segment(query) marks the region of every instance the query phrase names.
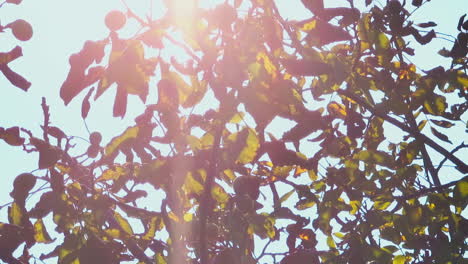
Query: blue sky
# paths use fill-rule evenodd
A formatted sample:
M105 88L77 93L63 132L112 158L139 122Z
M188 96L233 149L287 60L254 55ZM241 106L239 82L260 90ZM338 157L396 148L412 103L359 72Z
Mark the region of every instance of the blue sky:
M69 70L68 57L81 49L85 40L95 40L105 38L108 33L103 21L106 13L113 9L124 9L120 0L101 0L97 1L87 0L76 1L66 0L43 0L39 1L26 0L20 5L4 5L0 10L0 17L2 26L18 18L28 20L34 28L34 35L30 41L21 43L8 33L1 33L2 43L0 51L7 51L17 45L22 46L24 56L10 64L11 68L26 77L33 84L27 93L9 84L4 77L0 75L0 127L8 127L18 125L39 133L39 126L42 122L43 118L40 106L42 96L45 96L50 107L52 124L62 128L67 134L87 138L88 133L81 119L80 112L82 93L66 107L59 96L59 89ZM434 21L439 23L435 30L456 37L456 27L459 17L468 11L465 0L432 0L412 16L413 20L420 22ZM37 162L37 154L26 154L19 148L13 148L0 141L0 169L2 167L0 193L0 205L10 200L9 193L12 189L12 183L15 175L35 169ZM91 131L97 130L104 134L104 143L131 124L134 116L130 113L123 120L112 117L112 97L116 91L108 91L91 109L87 123ZM416 56L412 59L415 64L427 70L441 64L448 65L448 61L433 53L442 47L450 48L452 44L446 40L436 39L430 44L416 50ZM298 1L276 0L283 16L290 19L306 19L311 14ZM149 0L127 1L139 14L148 12ZM138 99L132 97L129 103L129 112L140 113L143 106ZM463 124L454 133L454 146L466 139ZM156 0L152 7L156 17L163 12ZM0 221L6 221L6 207L0 213ZM276 132L281 135L281 123L278 123ZM448 174L453 172L452 167L445 170ZM344 3L344 0L335 0L337 4ZM396 135L395 140L402 136Z

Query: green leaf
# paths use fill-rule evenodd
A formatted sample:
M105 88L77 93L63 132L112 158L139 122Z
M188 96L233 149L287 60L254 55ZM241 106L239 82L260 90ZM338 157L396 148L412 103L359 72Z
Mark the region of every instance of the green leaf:
M279 202L280 204L286 201L291 195L295 193L295 190L294 189L286 193L280 197Z
M453 197L463 205L466 206L468 195L468 176L465 177L457 183L453 191Z
M309 208L310 208L316 204L316 201L313 199L304 199L299 201L298 201L295 206L296 209L301 210L305 210Z
M452 143L449 139L447 135L440 132L435 129L436 128L431 127L431 131L435 136L441 140L446 142L452 144Z

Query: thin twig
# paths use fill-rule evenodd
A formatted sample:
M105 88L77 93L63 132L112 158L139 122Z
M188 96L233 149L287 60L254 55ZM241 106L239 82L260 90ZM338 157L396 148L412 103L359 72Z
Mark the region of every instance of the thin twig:
M361 98L346 90L338 90L337 92L342 95L350 98L375 115L394 125L419 140L428 145L435 150L443 155L457 166L457 170L463 173L468 173L468 165L453 154L448 151L444 148L428 137L420 132L419 130L415 131L401 122L396 119L377 109L366 102Z
M463 148L464 148L468 147L468 144L463 143L461 144L451 151L450 153L453 154L459 150ZM442 168L444 163L448 160L448 157L444 157L444 158L440 163L437 169L436 170L437 174L441 168Z

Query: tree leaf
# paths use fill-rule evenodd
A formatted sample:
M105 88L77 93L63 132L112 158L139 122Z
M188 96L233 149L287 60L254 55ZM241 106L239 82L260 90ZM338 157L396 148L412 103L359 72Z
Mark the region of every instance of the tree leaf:
M10 82L10 83L23 90L26 91L30 88L31 85L32 84L19 74L10 69L9 65L4 64L0 64L0 70L4 75Z
M449 128L455 125L454 123L444 120L439 120L431 119L431 122L437 125L438 126L445 128Z
M53 242L55 241L51 239L42 220L43 219L38 219L34 224L34 236L35 240L37 243L41 243L48 244Z
M283 203L284 202L289 199L289 197L295 193L295 190L294 189L290 191L281 196L279 200L279 204Z
M392 264L405 264L406 262L406 257L403 255L397 255L399 256L395 256L393 259Z
M91 106L89 101L90 97L92 94L94 90L94 88L90 89L84 98L83 98L81 110L81 115L83 119L87 119L86 118L89 112Z
M114 217L116 221L122 230L128 234L128 235L133 236L134 234L133 230L131 226L127 220L121 215L117 212L114 212Z
M5 129L4 129L0 127L0 139L2 139L8 144L14 146L20 146L24 144L25 139L20 136L20 131L19 127L15 126L16 127L12 127Z
M447 135L442 133L435 129L436 128L431 127L431 131L433 134L434 135L441 140L446 142L452 144L452 143L449 139Z
M129 140L137 138L139 131L139 127L137 126L133 126L135 127L130 127L125 130L121 135L113 138L108 145L104 148L104 152L106 156L110 156L111 155L116 151L117 151L121 144Z

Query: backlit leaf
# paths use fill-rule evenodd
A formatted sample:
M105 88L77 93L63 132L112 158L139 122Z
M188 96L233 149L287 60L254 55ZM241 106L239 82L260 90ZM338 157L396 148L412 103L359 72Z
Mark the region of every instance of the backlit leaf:
M395 256L393 259L392 264L405 264L406 262L406 257L402 255L397 255L399 256Z
M295 190L294 189L286 193L280 197L279 202L280 204L284 202L289 199L289 197L295 193Z
M41 243L46 243L44 244L52 243L54 240L51 239L46 229L42 220L43 219L38 219L34 224L34 237L36 242Z
M154 237L157 230L161 230L161 229L163 226L162 219L158 217L152 217L148 226L148 228L146 232L142 237L142 239L147 240L152 240Z
M194 178L192 173L190 172L186 175L184 186L186 190L187 194L194 193L198 195L201 195L203 192L204 188L202 184Z
M21 226L23 221L23 215L24 209L22 209L18 203L15 202L11 204L11 205L8 209L8 219L10 224Z
M133 230L128 221L121 215L117 212L114 212L114 217L117 222L122 230L127 233L127 234L132 236L134 235Z
M332 236L328 236L327 239L327 244L329 248L334 249L336 248L336 245L334 241Z
M260 144L256 133L255 130L249 128L248 130L248 134L246 139L245 146L240 153L237 159L237 161L241 163L242 164L246 164L252 161L255 157Z
M140 128L136 126L134 127L130 127L125 130L120 136L114 137L111 141L104 149L105 155L108 156L112 155L120 146L122 143L128 140L136 138L138 135L139 129Z

